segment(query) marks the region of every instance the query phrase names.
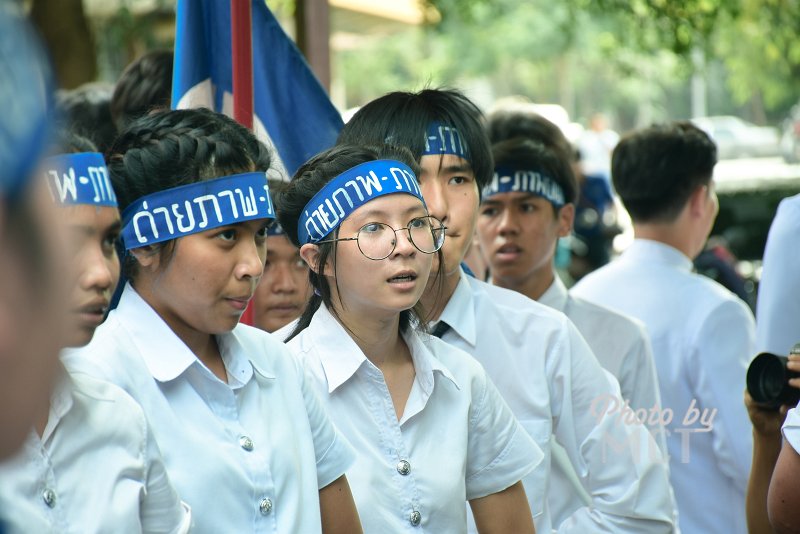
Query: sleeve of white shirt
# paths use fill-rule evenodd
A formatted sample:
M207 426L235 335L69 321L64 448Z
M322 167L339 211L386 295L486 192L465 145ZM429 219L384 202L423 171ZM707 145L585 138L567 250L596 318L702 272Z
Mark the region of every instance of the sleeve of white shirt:
M796 408L792 408L787 414L787 415L782 428L783 435L787 442L800 454L800 411Z
M470 500L487 496L504 490L518 482L540 464L544 456L543 452L519 423L485 372L481 372L474 378L473 393L473 402L470 412L467 458L466 487L466 499Z
M340 478L355 461L355 453L352 447L342 435L337 431L312 385L309 378L297 359L293 357L300 381L300 385L308 416L316 455L318 486L320 490Z
M566 357L549 357L546 365L553 406L555 438L566 452L584 488L591 498L591 506L578 509L557 528L558 533L647 533L674 532L675 507L670 488L667 464L649 431L636 421L626 421L615 413L622 406L618 387L612 385L594 355L573 324L565 319L568 326L552 351L563 351Z
M695 370L695 391L698 407L718 410L711 426L713 445L719 467L744 494L746 490L752 457L752 427L742 400L742 393L745 388L746 372L754 351L755 327L751 312L744 303L737 299L726 301L711 312L699 329L694 344L692 363Z
M191 524L191 511L189 506L180 500L167 474L160 451L142 413L142 421L143 431L146 437L142 452L144 456L146 469L145 492L142 497L140 509L142 533L157 533L184 534L189 532Z
M796 258L800 245L800 195L782 201L770 229L764 254L762 274L758 292L757 311L757 349L785 356L796 342L800 342L800 267Z
M620 384L623 399L629 400L632 410L642 409L647 410L648 416L655 406L660 414L662 409L661 403L660 388L651 344L646 332L642 329L642 335L629 348L623 358L620 370ZM648 419L647 425L663 454L667 455L666 435L664 427L660 417L655 419L652 425Z

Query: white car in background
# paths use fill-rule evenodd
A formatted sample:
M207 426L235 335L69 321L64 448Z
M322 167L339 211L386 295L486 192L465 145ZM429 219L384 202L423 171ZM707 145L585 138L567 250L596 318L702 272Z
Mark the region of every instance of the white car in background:
M749 158L764 157L775 157L780 155L779 133L776 128L758 126L734 116L713 116L692 119L692 122L709 134L717 145L719 159Z

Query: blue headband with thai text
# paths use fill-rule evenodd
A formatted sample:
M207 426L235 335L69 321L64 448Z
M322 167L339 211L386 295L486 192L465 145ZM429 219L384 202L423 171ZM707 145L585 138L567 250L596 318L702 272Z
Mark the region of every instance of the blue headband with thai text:
M300 218L298 228L299 244L315 243L324 239L345 219L354 211L371 200L384 195L399 193L408 193L418 198L424 203L415 174L407 165L395 160L375 160L360 164L344 172L325 185L306 205Z
M433 122L428 127L425 134L425 143L423 151L423 155L437 155L450 154L469 160L469 153L468 148L464 142L459 131L454 127L445 125L438 122Z
M81 153L62 154L46 158L43 162L43 168L49 190L55 202L61 206L78 205L92 205L100 207L117 207L117 199L112 186L103 156L99 153L89 152Z
M166 241L219 227L257 219L271 219L275 217L265 172L250 172L194 183L146 195L129 205L122 214L122 239L127 250Z
M532 194L546 199L557 208L564 206L565 200L563 188L550 176L538 170L521 169L499 166L495 170L492 181L483 189L482 195L484 199L499 193L520 192Z

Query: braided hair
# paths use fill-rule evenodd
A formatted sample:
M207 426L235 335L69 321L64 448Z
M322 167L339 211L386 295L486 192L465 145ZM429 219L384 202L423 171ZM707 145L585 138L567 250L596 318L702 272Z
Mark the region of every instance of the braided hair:
M268 170L271 160L269 150L247 129L228 117L204 108L157 111L133 121L117 138L109 151L108 164L109 173L118 201L120 211L143 196L184 185L245 172ZM175 239L146 247L150 254L161 254L163 260L168 262L174 250ZM128 253L123 264L123 272L131 281L135 280L137 260Z
M406 164L418 175L421 170L408 149L391 145L369 146L360 146L340 144L315 156L300 167L293 178L281 192L280 203L277 208L277 217L287 236L295 246L300 247L304 244L299 241L298 232L299 220L308 202L329 182L344 172L360 164L381 159L392 159ZM329 258L333 257L334 280L336 277L336 241L318 244L319 252L316 267L309 269L309 280L315 291L293 330L286 339L287 342L308 327L314 314L323 302L334 316L339 317L333 304L331 289L325 275L325 266ZM414 307L400 312L400 331L405 332L411 325L424 329L427 321L426 312L419 302ZM443 260L441 251L438 251L439 271L442 270ZM331 237L338 238L337 228ZM437 280L441 281L442 277L437 275ZM337 294L341 293L337 284Z

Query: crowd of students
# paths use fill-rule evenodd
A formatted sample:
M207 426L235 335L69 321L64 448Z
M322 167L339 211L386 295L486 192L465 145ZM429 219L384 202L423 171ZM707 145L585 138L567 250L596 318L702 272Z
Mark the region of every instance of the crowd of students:
M658 125L623 136L611 159L613 183L633 221L636 239L624 255L567 289L554 266L557 241L572 231L578 194L574 151L558 128L538 115L512 108L486 116L457 89L391 92L363 106L344 127L335 145L304 163L288 183L267 181L273 155L251 132L224 115L203 109L169 111L154 79L166 80L163 52L129 67L112 96L117 132L101 151L90 127L68 120L49 136L52 85L46 63L22 16L3 4L0 8L0 95L20 104L0 121L0 532L432 532L526 533L541 532L712 533L794 531L798 415L787 407L771 412L742 397L748 363L756 351L756 323L747 305L721 286L691 271L691 259L702 250L718 210L713 182L716 148L706 134L685 121ZM464 265L470 254L487 267L476 276ZM254 327L239 322L248 305L254 306ZM788 367L800 371L800 355Z

